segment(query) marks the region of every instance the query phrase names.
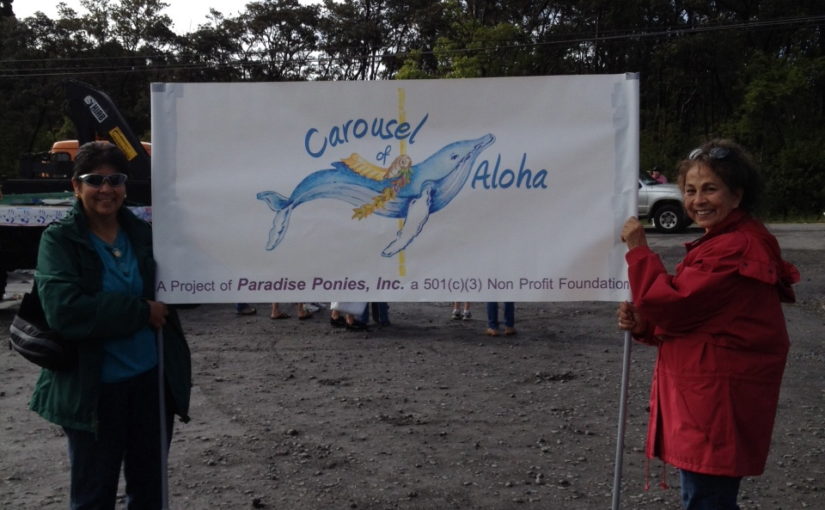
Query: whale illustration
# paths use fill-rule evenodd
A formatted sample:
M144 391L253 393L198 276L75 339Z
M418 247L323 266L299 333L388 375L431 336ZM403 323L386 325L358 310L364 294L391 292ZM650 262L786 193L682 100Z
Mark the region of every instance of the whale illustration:
M266 246L267 251L275 249L285 236L292 211L301 204L318 199L327 198L341 200L357 208L368 208L369 213L390 218L404 218L403 225L394 239L382 251L382 256L391 257L407 247L419 234L428 220L430 215L444 208L461 190L468 178L478 155L496 140L493 134L488 134L479 138L450 143L420 163L411 166L403 181L387 172L378 177L353 164L353 160L359 157L355 154L348 159L331 163L333 168L314 172L303 179L296 187L288 198L274 191L264 191L257 193L257 199L264 201L275 213ZM377 195L384 199L376 202Z

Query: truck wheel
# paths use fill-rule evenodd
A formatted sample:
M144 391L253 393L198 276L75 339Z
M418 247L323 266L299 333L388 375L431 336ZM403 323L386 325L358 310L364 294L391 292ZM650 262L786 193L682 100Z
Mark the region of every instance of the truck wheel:
M687 222L681 207L673 204L665 204L656 209L652 218L656 230L663 233L674 233L679 232L685 228Z

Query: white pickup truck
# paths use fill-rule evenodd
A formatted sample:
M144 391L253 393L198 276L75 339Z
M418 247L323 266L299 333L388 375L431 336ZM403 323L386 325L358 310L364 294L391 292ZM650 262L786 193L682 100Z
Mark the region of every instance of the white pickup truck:
M638 197L638 212L639 218L648 218L657 231L664 233L674 233L682 231L688 227L691 223L684 210L682 194L677 185L668 183L662 184L651 178L642 176L639 180Z

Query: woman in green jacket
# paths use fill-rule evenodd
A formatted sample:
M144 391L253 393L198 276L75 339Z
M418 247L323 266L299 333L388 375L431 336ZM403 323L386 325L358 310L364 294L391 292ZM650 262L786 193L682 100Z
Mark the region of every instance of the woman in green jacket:
M75 510L91 508L114 509L120 470L123 465L129 509L159 509L162 504L162 473L161 432L165 428L167 448L170 442L174 413L187 422L191 379L190 353L177 316L166 304L154 300L154 265L150 226L124 207L127 160L118 148L107 142L91 142L82 146L76 157L72 182L77 201L69 216L45 229L40 244L35 278L48 324L78 347L78 365L70 371L42 371L30 404L31 409L64 429L68 439L71 468L71 508ZM158 330L163 329L163 366L166 408L163 423L160 416Z

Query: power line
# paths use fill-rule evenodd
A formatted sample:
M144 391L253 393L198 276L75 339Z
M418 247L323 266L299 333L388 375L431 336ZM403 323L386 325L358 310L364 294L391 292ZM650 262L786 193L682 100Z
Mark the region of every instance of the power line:
M230 67L264 67L271 64L272 60L234 60L223 63L208 62L193 64L176 62L156 64L151 61L166 60L177 57L173 55L137 55L110 57L101 56L12 60L8 59L0 60L0 69L9 64L45 64L54 62L82 64L86 62L139 60L150 63L144 66L125 64L86 68L64 67L53 69L45 69L41 66L6 69L0 78L39 77L51 77L113 73L133 73L183 71L204 71ZM552 40L529 43L500 44L479 48L457 48L441 51L441 54L453 55L508 50L523 50L549 46L568 45L628 40L639 40L645 38L675 37L701 33L734 30L761 30L794 25L816 24L825 21L825 15L815 15L717 25L702 25L690 27L639 31L614 31L600 35L572 34L559 34L558 37L576 36L571 38L557 38ZM414 55L434 55L434 50L390 53L375 55L356 55L344 57L326 57L318 54L294 59L304 65L347 60L380 60L390 58L401 59Z

